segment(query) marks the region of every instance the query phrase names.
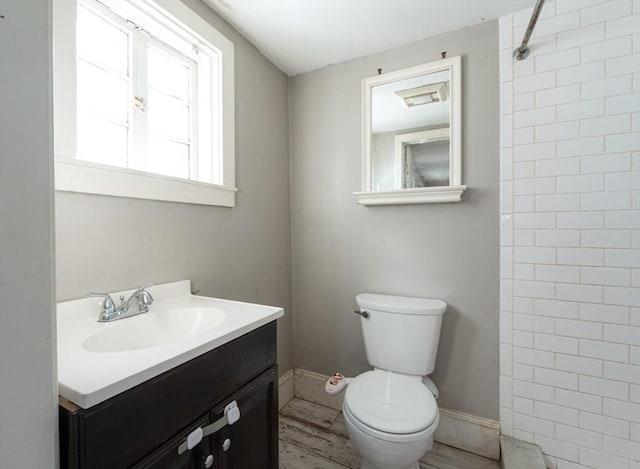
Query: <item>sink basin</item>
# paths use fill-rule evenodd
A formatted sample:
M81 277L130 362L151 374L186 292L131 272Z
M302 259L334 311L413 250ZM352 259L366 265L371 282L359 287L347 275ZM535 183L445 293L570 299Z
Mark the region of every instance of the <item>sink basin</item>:
M193 295L190 282L185 280L148 287L149 291L155 300L150 308L149 312L107 323L97 321L102 305L102 298L83 298L59 302L57 306L58 389L61 397L83 408L87 409L191 360L209 351L226 344L281 317L284 309L278 307ZM130 296L136 289L110 293L113 298Z
M83 348L92 352L120 352L138 350L167 345L210 330L224 321L226 313L216 308L204 307L175 309L166 311L146 313L132 318L127 318L107 325L105 329L92 335L83 342Z

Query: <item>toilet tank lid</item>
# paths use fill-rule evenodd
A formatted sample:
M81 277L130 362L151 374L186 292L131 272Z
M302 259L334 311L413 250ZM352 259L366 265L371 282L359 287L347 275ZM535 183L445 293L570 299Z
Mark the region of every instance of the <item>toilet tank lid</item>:
M366 293L357 295L356 300L359 307L363 309L370 309L391 312L418 315L441 315L445 312L447 305L444 301L437 299L419 298Z

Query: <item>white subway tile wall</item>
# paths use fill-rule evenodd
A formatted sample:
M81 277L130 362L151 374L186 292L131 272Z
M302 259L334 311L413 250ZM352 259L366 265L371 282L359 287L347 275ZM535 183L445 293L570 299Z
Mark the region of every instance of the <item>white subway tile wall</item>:
M532 8L500 19L501 135L501 210L500 415L503 433L541 445L547 466L554 469L640 469L640 0L559 0L546 3L530 44L531 55L523 61L513 61L512 50L519 45Z

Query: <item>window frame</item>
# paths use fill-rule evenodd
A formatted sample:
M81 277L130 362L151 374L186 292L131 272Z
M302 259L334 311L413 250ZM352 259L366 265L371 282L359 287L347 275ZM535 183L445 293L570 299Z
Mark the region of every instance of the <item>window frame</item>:
M234 73L234 45L211 25L183 3L170 0L136 0L132 5L172 30L181 30L195 37L199 41L219 53L218 76L213 76L211 119L212 146L217 145L217 154L221 156L217 161L212 158L212 171L221 175L222 184L217 184L156 174L132 169L94 163L76 159L77 153L77 126L75 21L77 2L53 2L54 36L54 95L55 187L57 191L86 193L114 196L230 207L235 207L235 100ZM202 132L201 128L193 128L197 132Z

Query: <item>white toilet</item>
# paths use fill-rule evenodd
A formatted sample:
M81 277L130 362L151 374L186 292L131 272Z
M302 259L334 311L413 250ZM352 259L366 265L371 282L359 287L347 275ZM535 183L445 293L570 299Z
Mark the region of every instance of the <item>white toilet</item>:
M343 407L346 426L351 442L362 458L362 469L418 469L419 460L432 446L434 432L439 422L439 413L434 394L437 390L426 376L433 371L438 346L442 317L447 305L442 300L391 296L365 293L358 295L356 299L362 316L361 320L368 362L375 368L354 378L347 387Z

